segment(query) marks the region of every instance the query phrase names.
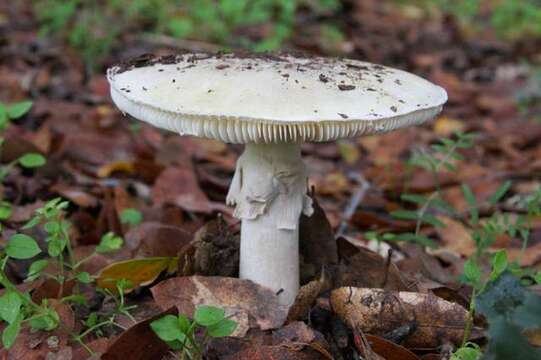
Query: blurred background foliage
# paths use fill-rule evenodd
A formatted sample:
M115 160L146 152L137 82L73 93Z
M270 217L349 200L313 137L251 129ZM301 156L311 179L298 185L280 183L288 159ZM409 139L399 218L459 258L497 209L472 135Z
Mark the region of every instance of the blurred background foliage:
M121 36L140 34L149 36L205 42L217 45L219 49L243 48L258 51L281 49L294 32L302 32L304 22L315 19L319 25L318 34L324 44L339 44L345 36L341 16L348 11L348 5L352 1L328 0L107 0L33 0L33 9L40 24L40 33L63 41L73 48L91 70L96 68L102 58L121 45ZM466 32L493 32L500 38L510 40L522 37L541 37L541 0L381 0L385 4L399 9L409 16L426 17L454 16ZM333 53L332 46L327 51Z

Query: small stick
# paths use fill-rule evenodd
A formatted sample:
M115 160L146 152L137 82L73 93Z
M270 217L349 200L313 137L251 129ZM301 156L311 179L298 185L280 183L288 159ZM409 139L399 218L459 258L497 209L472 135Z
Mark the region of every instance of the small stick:
M359 173L353 173L348 176L357 181L359 185L347 204L342 217L342 220L338 228L336 233L335 238L342 236L347 228L348 224L350 220L354 214L357 208L364 198L367 192L370 187L370 183Z

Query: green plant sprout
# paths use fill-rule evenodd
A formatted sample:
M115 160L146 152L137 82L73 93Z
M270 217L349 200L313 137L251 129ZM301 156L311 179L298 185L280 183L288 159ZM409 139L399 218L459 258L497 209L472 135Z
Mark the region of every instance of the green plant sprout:
M121 248L123 244L122 238L110 232L103 235L99 243L90 255L78 261L74 259L69 236L70 223L65 219L65 210L70 204L60 198L56 198L47 202L44 206L35 211L35 216L22 227L23 231L40 225L47 235L45 239L47 246L46 252L49 258L36 260L30 266L25 281L33 281L41 277L51 278L57 281L62 288L67 280L76 280L75 294L64 297L59 301L77 303L85 306L85 298L77 293L78 285L91 283L94 279L89 273L79 270L80 266L97 254L113 252ZM5 272L5 267L9 259L24 260L31 259L43 253L35 239L28 235L21 233L17 233L11 236L0 257L0 282L6 290L0 298L0 318L8 323L3 333L2 340L6 349L12 346L23 324L27 322L33 330L53 330L60 325L59 315L45 300L40 304L34 303L29 295L21 291L10 281ZM134 306L126 306L124 295L125 282L119 281L116 285L118 290L119 298L110 293L115 301L115 308L106 320L92 325L81 334L71 334L72 338L86 347L81 340L88 334L106 325L116 325L115 320L117 315L124 315L135 321L129 312ZM45 272L51 259L57 262L59 270L59 274L50 274ZM92 318L86 321L91 322Z
M124 210L123 210L120 215L120 220L122 224L133 225L137 225L141 223L143 219L143 217L140 211L134 208L128 208Z
M195 309L193 320L188 319L185 315L181 314L177 316L171 315L167 315L157 320L153 321L150 325L152 329L160 339L166 342L173 350L180 351L180 359L198 360L203 359L203 350L208 337L213 338L229 336L234 332L238 325L235 321L226 318L224 309L212 306L201 305ZM196 332L202 332L203 339L198 341Z
M13 119L14 120L20 118L26 114L32 106L32 101L23 101L12 104L5 104L0 102L0 152L4 141L3 133ZM38 153L27 153L12 161L7 164L0 166L0 182L3 182L7 175L12 171L15 166L20 165L21 167L30 169L42 166L46 163L45 157ZM12 205L10 202L0 199L0 221L10 219L12 212Z
M242 47L257 51L277 50L293 34L297 13L301 7L310 9L316 14L323 14L341 9L341 2L336 0L190 0L165 2L160 0L113 0L106 2L75 0L35 0L33 4L34 12L40 24L40 35L45 36L54 36L64 41L78 52L89 71L96 70L99 61L111 52L112 48L118 45L119 35L132 29L134 24L142 24L149 36L156 34L182 39L188 39L212 42L223 48ZM252 39L238 30L261 24L268 24L269 32L264 38ZM334 26L331 40L338 37L339 29Z
M412 241L433 248L437 245L429 238L421 233L422 225L428 225L436 227L443 227L445 226L437 217L434 213L437 212L452 216L457 213L453 206L443 199L441 195L441 185L440 174L443 169L456 173L456 167L452 161L463 161L463 156L457 152L460 149L467 149L473 147L474 141L476 135L471 133L455 132L455 139L442 138L438 143L431 146L430 151L422 150L417 150L410 159L409 165L413 167L418 167L430 171L433 177L435 185L435 190L430 195L412 194L401 194L401 200L415 205L419 208L415 210L402 209L391 212L391 216L397 219L404 220L412 220L416 221L415 231L398 234L385 234L381 235L382 239L388 241Z

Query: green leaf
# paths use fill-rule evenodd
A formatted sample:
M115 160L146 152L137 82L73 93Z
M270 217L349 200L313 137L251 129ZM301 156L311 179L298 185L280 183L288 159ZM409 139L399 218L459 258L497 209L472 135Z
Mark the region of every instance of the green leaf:
M481 271L478 265L474 260L470 258L464 264L464 275L467 281L471 284L476 288L477 288L480 283L481 279Z
M476 299L476 309L489 319L504 316L510 319L517 306L523 303L526 296L527 290L520 285L520 281L514 276L507 271L494 281L489 283L484 290Z
M224 319L213 325L207 327L207 334L211 337L221 337L230 336L236 329L238 324L234 321L229 319Z
M22 116L28 112L32 106L32 101L25 101L17 103L7 106L7 113L10 119L16 119Z
M136 225L141 223L143 218L141 212L138 210L134 208L129 208L124 210L123 210L120 215L120 219L122 224Z
M527 360L537 360L541 359L541 352L533 347L522 333L520 328L506 320L504 317L500 316L492 320L489 325L488 335L489 339L487 350L483 359L490 360L510 360L514 359Z
M183 340L185 336L183 332L181 331L177 317L173 315L167 315L150 323L150 326L156 335L161 339L165 341Z
M38 153L27 153L18 159L19 164L24 167L27 168L33 168L43 166L46 162L46 158L42 155Z
M446 225L434 215L425 213L425 214L421 215L423 216L419 219L423 222L426 223L435 227L445 227Z
M89 273L87 272L79 272L75 277L78 281L82 283L87 284L92 282L92 279Z
M42 259L43 260L38 260L32 263L30 266L27 277L24 281L32 281L36 279L40 276L41 276L42 271L48 266L48 260Z
M21 308L22 301L19 295L14 291L8 291L0 297L0 317L5 321L11 324L16 320Z
M390 212L390 215L395 218L405 220L417 220L418 216L417 211L403 210L398 210Z
M428 198L427 196L416 194L403 194L400 196L401 200L417 204L421 205L427 202Z
M224 319L225 315L225 310L217 307L205 305L202 305L197 307L194 313L194 319L197 324L204 326L210 326L216 324Z
M4 330L2 334L2 342L5 348L8 349L13 345L21 329L21 317L19 316L16 320L8 325Z
M426 246L430 248L437 248L437 244L431 239L424 235L412 233L402 233L395 236L391 239L391 238L385 240L394 241L403 241L416 242L424 246Z
M513 183L509 180L507 180L492 194L488 200L491 205L494 205L498 203L505 195L511 187Z
M64 250L67 244L65 240L62 238L57 236L53 236L53 237L48 238L48 254L52 257L56 257L60 255Z
M22 228L24 230L32 228L39 224L41 221L41 220L40 216L35 216L25 224Z
M87 300L84 295L78 294L74 294L61 298L62 302L71 302L86 306L88 306L87 301Z
M5 201L1 201L0 204L0 220L6 220L10 218L12 214L12 206L9 202Z
M535 280L537 284L541 285L541 271L539 271L535 274L534 279Z
M182 332L186 334L190 331L191 323L189 319L183 314L179 314L178 317L178 323L180 328Z
M0 130L2 130L6 128L8 124L9 120L7 112L7 110L4 105L0 103Z
M58 327L60 320L59 316L57 312L49 308L45 308L43 313L36 315L29 319L30 325L32 329L37 330L44 330L49 331L54 329Z
M470 208L469 210L470 212L470 220L472 224L477 224L479 220L479 215L476 198L471 189L468 185L464 184L462 184L462 189L464 196L464 197Z
M51 221L50 221L42 225L44 229L47 233L52 234L60 231L61 227L60 222L55 220Z
M492 269L490 277L490 280L494 280L498 278L508 267L508 263L507 254L505 250L499 250L494 256L492 260Z
M5 249L7 256L17 259L28 259L38 255L41 251L37 243L34 239L27 235L23 234L14 234L10 239Z
M109 232L102 236L100 243L96 248L96 252L101 253L105 253L115 251L121 248L123 244L123 239L119 236L115 235L113 232Z
M481 356L482 354L480 349L478 345L474 343L468 343L467 346L462 347L456 350L452 355L450 360L478 360Z

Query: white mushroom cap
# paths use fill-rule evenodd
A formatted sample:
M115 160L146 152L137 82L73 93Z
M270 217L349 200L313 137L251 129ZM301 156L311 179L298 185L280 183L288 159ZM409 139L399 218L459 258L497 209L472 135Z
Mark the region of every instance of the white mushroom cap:
M329 141L337 139L384 132L429 120L439 113L448 96L444 89L408 72L355 60L305 57L286 54L277 55L197 54L185 54L176 56L140 59L109 69L108 74L113 100L120 109L136 118L150 123L158 127L184 134L216 139L230 143L262 143L312 141Z

